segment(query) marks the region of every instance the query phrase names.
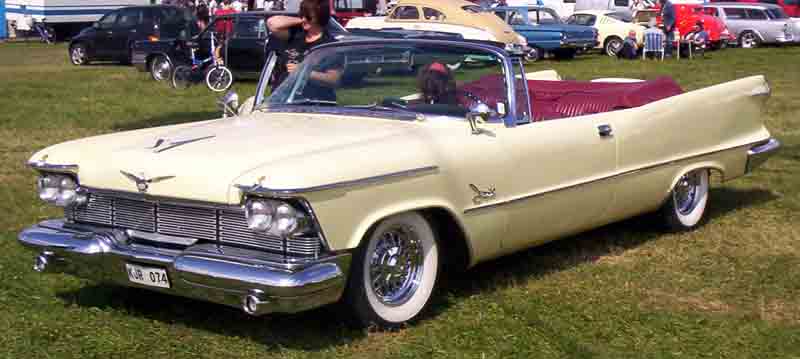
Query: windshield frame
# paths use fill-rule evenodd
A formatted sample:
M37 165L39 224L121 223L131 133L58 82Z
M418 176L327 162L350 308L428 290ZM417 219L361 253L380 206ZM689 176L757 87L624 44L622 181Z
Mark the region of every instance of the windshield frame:
M357 48L375 46L406 45L410 46L455 47L465 50L484 51L498 57L502 68L508 105L507 114L490 122L501 122L507 127L514 127L518 124L523 124L531 121L519 118L515 91L514 66L511 57L504 49L485 44L444 40L391 39L389 40L348 40L329 43L313 48L306 58L311 58L314 53L328 49L335 48L341 51L345 47ZM265 79L269 78L274 67L269 64L269 60L262 71L261 77L256 90L256 98L263 100L256 102L256 110L271 112L306 113L320 113L343 114L354 116L376 117L376 110L365 108L348 108L340 106L317 106L301 104L269 104L269 96L265 96L269 87ZM379 117L388 117L400 119L433 118L438 116L415 112L390 114L383 112ZM305 64L301 63L299 69L303 68ZM467 119L457 118L465 121Z

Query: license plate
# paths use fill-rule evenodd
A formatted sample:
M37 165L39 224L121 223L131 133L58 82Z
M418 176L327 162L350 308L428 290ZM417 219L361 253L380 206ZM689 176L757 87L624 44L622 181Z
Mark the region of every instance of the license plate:
M165 269L140 266L126 263L126 269L130 281L139 284L163 288L170 288L170 283Z

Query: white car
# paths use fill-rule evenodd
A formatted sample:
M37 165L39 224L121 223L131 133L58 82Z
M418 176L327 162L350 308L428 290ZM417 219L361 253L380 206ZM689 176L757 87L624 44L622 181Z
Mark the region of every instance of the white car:
M577 11L566 20L567 24L591 26L595 27L598 31L598 47L610 56L616 56L616 54L621 48L625 39L628 35L630 31L635 31L638 44L643 43L645 27L634 23L629 13L607 10L584 10L582 11Z

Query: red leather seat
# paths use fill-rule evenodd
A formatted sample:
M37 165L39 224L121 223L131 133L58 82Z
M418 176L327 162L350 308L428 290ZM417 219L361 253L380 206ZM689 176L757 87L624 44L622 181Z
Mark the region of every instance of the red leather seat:
M669 77L661 77L653 80L631 83L605 83L601 82L528 80L529 93L531 100L531 109L533 120L538 121L572 117L621 109L637 107L662 99L683 93L679 85ZM475 101L472 97L476 97L491 107L496 108L497 101L504 101L506 97L506 91L504 81L501 75L487 75L475 81L466 84L460 87L458 99L462 106L469 108Z

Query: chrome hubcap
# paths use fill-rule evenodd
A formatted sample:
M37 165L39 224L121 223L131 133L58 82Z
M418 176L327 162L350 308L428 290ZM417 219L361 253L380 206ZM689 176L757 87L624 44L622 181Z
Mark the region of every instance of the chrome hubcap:
M608 55L613 56L615 56L619 50L622 46L622 45L619 41L615 40L610 40L612 41L608 44L607 51Z
M158 80L162 80L168 77L170 70L170 66L169 62L162 58L158 58L153 66L153 76Z
M687 215L693 211L697 205L698 199L699 175L694 172L681 176L673 192L673 199L675 202L675 206L678 212L683 215Z
M749 48L753 47L754 43L754 39L753 35L748 33L748 34L743 35L742 40L742 47L745 48Z
M369 269L369 277L372 291L381 302L387 305L394 306L401 305L410 299L417 290L423 271L423 255L422 244L412 228L399 226L386 230L380 237L370 258Z

